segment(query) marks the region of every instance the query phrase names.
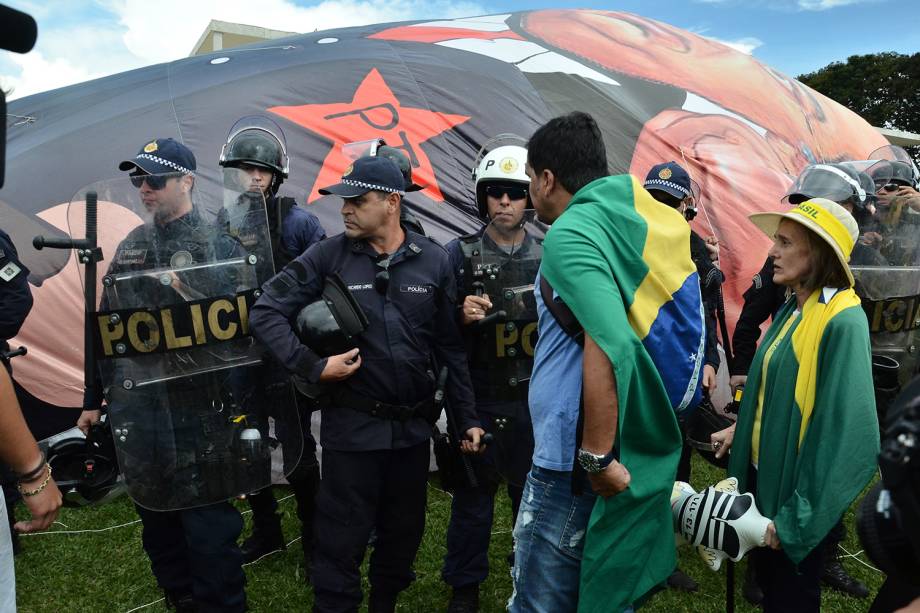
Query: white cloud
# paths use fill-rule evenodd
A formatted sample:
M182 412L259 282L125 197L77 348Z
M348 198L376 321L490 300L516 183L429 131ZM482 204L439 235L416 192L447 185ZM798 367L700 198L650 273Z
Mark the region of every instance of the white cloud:
M138 0L96 0L91 8L81 12L94 14L81 24L70 3L65 3L69 10L67 23L54 23L46 8L20 1L19 7L26 10L34 9L40 32L37 46L31 53L21 56L9 54L0 68L0 84L13 90L12 99L152 64L176 60L187 56L212 19L280 30L305 33L320 30L412 19L451 18L488 13L484 7L472 1L451 2L446 0L326 0L312 6L299 6L290 0L262 0L256 7L251 0L159 0L153 11L149 2ZM48 3L63 8L59 0Z
M709 39L723 44L744 54L751 55L753 51L765 44L761 40L755 37L744 37L733 40L725 40L709 36L705 36Z
M203 0L195 3L184 0L160 0L155 11L151 11L149 2L138 0L111 0L108 6L118 17L119 23L125 28L124 43L131 52L151 62L163 62L187 56L211 19L281 30L307 33L313 31L394 21L438 17L450 18L486 12L482 7L471 2L452 3L447 0L426 1L422 0L328 0L309 7L298 6L288 0L261 0L256 11L251 0Z
M798 0L797 4L800 9L811 11L821 11L831 9L838 7L862 3L874 0Z

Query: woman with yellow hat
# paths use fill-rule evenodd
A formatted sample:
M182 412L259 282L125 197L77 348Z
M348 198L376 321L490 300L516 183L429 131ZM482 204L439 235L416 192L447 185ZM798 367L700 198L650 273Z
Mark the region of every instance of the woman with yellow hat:
M790 289L793 293L777 314L756 353L750 369L736 426L711 435L720 456L731 446L729 475L739 478L739 490L753 493L761 513L772 520L765 535L766 547L751 553L764 594L764 611L818 611L820 607L820 579L824 554L823 539L875 473L879 436L871 374L871 355L867 319L853 290L854 278L847 264L859 233L853 216L835 202L817 197L783 213L760 213L749 216L754 224L775 240L769 254L774 260L774 282Z

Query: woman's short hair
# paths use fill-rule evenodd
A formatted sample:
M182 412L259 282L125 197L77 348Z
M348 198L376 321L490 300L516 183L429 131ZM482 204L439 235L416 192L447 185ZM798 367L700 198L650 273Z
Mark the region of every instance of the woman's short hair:
M802 286L809 291L825 287L831 287L840 288L849 286L849 281L845 271L833 249L826 241L813 231L806 229L806 233L809 246L810 269L802 281Z

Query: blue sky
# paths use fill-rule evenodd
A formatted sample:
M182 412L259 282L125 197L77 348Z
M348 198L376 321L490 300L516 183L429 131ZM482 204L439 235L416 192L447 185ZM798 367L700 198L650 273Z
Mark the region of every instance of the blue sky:
M542 8L598 8L638 13L733 45L792 77L824 66L833 61L844 61L849 55L891 51L910 54L920 52L920 4L915 0L622 0L611 2L522 1L444 0L326 0L320 3L292 0L159 0L155 3L136 0L5 0L6 4L34 15L39 25L39 41L32 53L21 56L0 52L0 86L13 89L11 99L113 73L187 56L211 18L282 30L303 32L379 22L456 17Z

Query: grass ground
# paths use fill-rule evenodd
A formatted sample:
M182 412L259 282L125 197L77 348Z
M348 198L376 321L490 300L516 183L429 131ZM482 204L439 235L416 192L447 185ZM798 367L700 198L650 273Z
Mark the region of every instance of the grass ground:
M141 528L129 499L123 498L100 508L64 509L51 533L22 538L24 551L16 559L18 602L21 613L118 612L138 611L156 613L166 610L152 575L140 542ZM249 608L256 612L307 612L312 602L312 591L304 582L303 557L298 541L285 551L268 556L246 568ZM428 516L424 539L416 563L417 581L400 597L399 610L407 612L445 611L450 591L440 580L440 568L445 550L445 534L450 508L450 497L432 485L429 489ZM725 610L725 575L705 569L695 552L685 547L680 550L680 567L702 584L699 592L691 595L667 591L655 595L642 610L652 612L697 612ZM512 587L505 557L511 549L510 502L503 493L499 498L490 551L491 573L480 593L483 613L503 612ZM873 592L868 600L857 600L824 590L822 611L835 612L866 611L884 576L851 558L844 563L849 571L867 584ZM693 483L697 490L721 479L719 472L694 456ZM299 533L293 497L279 503L284 513L285 532L293 539ZM848 533L844 548L855 553L861 549L856 539L852 511L847 514ZM755 611L740 596L740 583L745 568L742 560L737 569L736 611ZM122 526L97 532L75 532L83 530L97 530L116 526ZM276 494L282 499L283 487Z

